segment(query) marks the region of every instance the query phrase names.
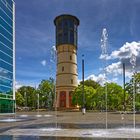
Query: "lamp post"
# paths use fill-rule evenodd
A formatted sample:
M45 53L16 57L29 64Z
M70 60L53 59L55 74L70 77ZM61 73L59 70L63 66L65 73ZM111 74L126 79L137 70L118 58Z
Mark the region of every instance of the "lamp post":
M37 108L39 112L40 103L39 100L39 92L37 95Z
M82 110L83 116L86 112L85 105L85 99L84 86L84 55L82 55L82 98L83 96L82 100L83 98L83 103Z
M25 104L25 110L27 107L27 95L25 90L24 94Z
M126 109L126 105L125 100L126 96L125 91L125 63L123 63L123 87L124 99L124 107L123 105L124 109L123 107L125 113Z

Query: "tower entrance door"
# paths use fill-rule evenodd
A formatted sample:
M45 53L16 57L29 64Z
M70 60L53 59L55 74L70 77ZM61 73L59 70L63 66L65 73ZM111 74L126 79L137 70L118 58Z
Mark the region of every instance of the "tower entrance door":
M66 107L66 91L61 91L60 94L60 107Z

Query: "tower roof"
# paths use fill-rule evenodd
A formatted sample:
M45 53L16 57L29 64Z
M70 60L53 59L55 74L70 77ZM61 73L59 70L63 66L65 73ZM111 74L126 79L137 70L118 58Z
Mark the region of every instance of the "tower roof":
M78 18L75 16L67 14L63 14L58 16L54 19L54 22L55 26L58 19L69 18L70 20L70 18L75 20L77 23L78 26L80 22Z

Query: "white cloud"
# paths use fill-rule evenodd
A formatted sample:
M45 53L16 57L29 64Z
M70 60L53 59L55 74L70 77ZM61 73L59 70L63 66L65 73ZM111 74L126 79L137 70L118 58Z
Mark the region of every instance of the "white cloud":
M130 43L126 42L120 49L114 51L108 56L107 57L108 60L113 60L115 59L119 61L114 63L113 63L108 66L105 68L108 74L114 74L116 76L120 75L121 73L122 75L122 63L125 63L126 77L130 78L132 75L132 66L130 62L131 57L134 56L136 57L136 67L135 69L137 72L140 71L140 42L136 42L134 41ZM100 56L100 58L104 58L102 57Z
M43 66L46 66L47 63L46 60L42 60L41 63Z
M113 51L109 57L108 55L108 59L120 59L118 60L130 58L132 55L132 54L136 56L137 58L140 54L140 42L136 42L134 41L130 43L127 42L118 50Z
M117 76L117 75L122 73L122 66L120 65L122 65L120 61L119 62L113 63L105 68L105 69L107 73L108 74L112 74L112 73Z
M112 74L117 77L117 76L122 75L123 71L123 67L122 62L118 61L120 62L113 63L110 65L106 67L106 69L107 75L111 75ZM125 72L126 77L131 78L132 74L133 76L132 70L130 65L126 65Z
M15 84L15 90L17 91L19 88L23 86L23 85L16 81Z
M89 79L93 80L98 83L102 85L106 82L105 74L100 74L96 76L96 75L93 74L91 75L86 78L85 79L85 80L89 80ZM78 84L80 84L81 81L83 81L78 79Z
M95 81L96 82L97 82L102 85L106 82L106 79L105 74L100 74L96 76L96 75L93 74L89 76L85 79L87 80L90 79Z
M111 79L107 82L117 82L119 80L118 77L120 75L122 75L123 69L123 68L122 64L125 63L125 73L126 77L131 78L132 74L133 74L132 70L132 66L130 62L130 60L132 56L136 56L136 67L135 69L138 73L140 70L140 42L136 42L134 41L130 43L126 42L122 47L117 50L115 50L109 55L100 55L100 59L113 60L111 61L116 60L114 61L118 60L117 62L113 62L113 63L109 65L105 68L108 77L109 76L109 74ZM87 79L91 79L95 81L101 83L99 84L103 84L105 80L105 76L104 74L100 74L97 76L96 76L93 74L89 76L88 75ZM103 67L102 70L100 67L100 71L101 70L103 71Z

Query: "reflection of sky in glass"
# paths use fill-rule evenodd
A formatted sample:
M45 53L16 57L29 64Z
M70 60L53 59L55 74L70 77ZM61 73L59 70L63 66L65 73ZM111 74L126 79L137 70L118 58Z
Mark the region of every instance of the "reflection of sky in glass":
M13 75L12 73L2 68L0 68L0 76L5 77L11 79L12 79Z
M10 93L12 90L12 88L11 88L0 86L0 94L2 92L3 93ZM7 92L5 92L5 91L6 91Z
M7 2L5 1L0 1L0 7L1 5L0 14L0 93L8 93L12 90L13 84L13 26L13 16L12 9L13 7L12 0L8 0Z
M4 78L1 77L0 80L0 84L7 86L10 86L8 87L12 86L12 80L11 80Z

